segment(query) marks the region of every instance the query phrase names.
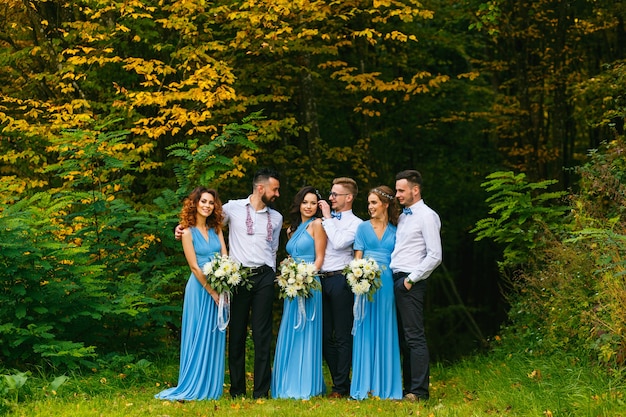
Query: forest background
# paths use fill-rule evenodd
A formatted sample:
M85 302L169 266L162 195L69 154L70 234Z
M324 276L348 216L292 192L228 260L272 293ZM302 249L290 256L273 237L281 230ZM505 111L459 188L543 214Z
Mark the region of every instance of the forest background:
M423 198L443 219L444 262L429 280L427 329L433 360L454 360L498 343L537 353L571 349L591 358L613 372L626 361L624 262L624 177L625 5L620 1L414 1L410 0L276 1L132 0L121 1L7 0L0 5L0 357L3 369L92 367L125 351L147 356L178 347L182 294L189 272L173 231L183 198L197 183L217 187L223 199L246 197L251 189L251 173L260 166L273 166L281 172L281 195L275 207L285 214L296 190L307 183L327 194L334 176L353 176L361 188L354 211L366 219L366 189L381 184L393 186L396 171L417 168L424 176Z

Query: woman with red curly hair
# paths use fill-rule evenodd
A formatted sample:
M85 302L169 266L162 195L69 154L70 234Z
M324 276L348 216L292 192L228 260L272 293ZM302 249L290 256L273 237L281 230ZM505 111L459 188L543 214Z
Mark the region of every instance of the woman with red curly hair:
M225 361L225 331L218 328L217 324L219 295L209 284L202 270L202 266L213 259L215 254L227 254L222 228L223 215L221 202L216 190L198 187L185 200L180 215L180 223L184 228L182 236L182 243L185 256L191 270L191 274L186 286L184 298L182 324L180 367L178 385L160 392L155 398L171 400L199 400L220 398L223 392Z

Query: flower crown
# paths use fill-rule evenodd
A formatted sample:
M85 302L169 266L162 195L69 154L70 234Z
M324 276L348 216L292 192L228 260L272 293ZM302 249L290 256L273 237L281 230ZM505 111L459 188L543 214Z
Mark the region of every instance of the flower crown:
M390 200L392 200L395 198L391 195L386 193L381 190L377 189L379 188L374 188L372 191L377 194L386 198Z

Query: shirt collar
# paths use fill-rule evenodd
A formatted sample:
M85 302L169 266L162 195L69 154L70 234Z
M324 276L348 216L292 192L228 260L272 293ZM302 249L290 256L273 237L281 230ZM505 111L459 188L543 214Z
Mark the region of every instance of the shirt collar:
M410 208L413 212L419 205L423 205L425 200L421 199L419 201L408 207L405 208Z
M259 210L258 211L254 209L254 208L251 204L251 194L246 200L245 198L245 202L244 206L248 205L254 210L258 212L265 212L269 210L269 207L266 205L263 209Z

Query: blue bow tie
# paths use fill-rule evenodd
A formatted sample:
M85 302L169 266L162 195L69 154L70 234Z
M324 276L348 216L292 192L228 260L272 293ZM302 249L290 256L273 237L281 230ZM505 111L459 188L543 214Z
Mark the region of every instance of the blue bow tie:
M403 208L403 213L407 215L411 215L412 214L412 210L409 208Z
M336 218L337 220L341 220L342 215L341 213L333 212L335 211L331 212L331 216L332 218Z

